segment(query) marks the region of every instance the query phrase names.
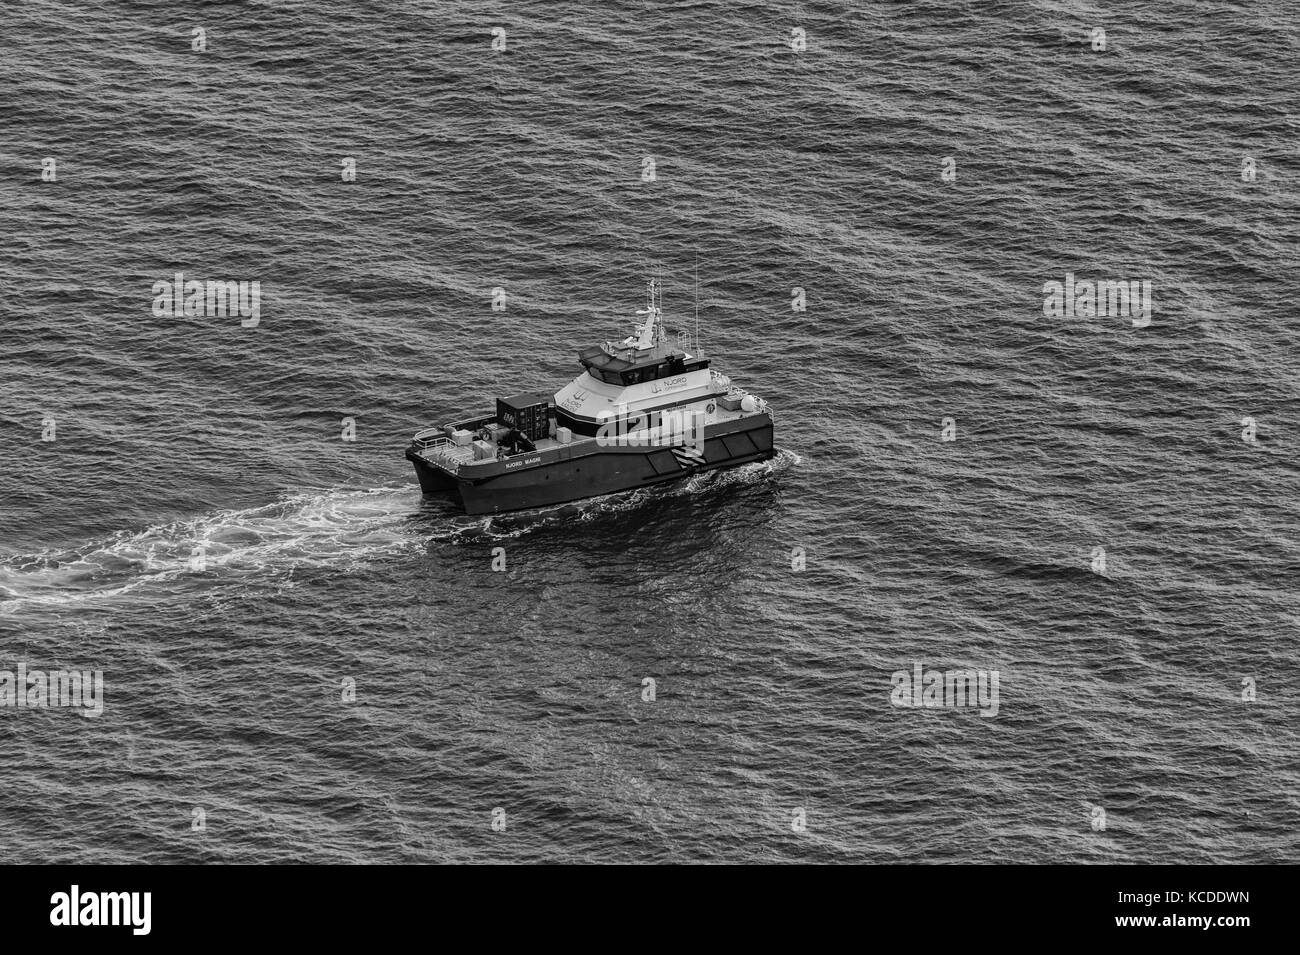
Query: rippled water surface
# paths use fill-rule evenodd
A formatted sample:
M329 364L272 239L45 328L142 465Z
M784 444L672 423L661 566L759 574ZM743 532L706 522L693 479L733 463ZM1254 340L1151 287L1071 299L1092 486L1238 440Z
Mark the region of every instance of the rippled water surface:
M0 667L103 669L105 714L0 707L0 855L40 861L735 861L1296 862L1296 584L1300 558L1297 254L1300 9L1289 3L519 3L64 4L41 0L0 9ZM669 326L694 327L696 267L704 353L777 409L777 458L674 485L528 513L473 519L420 492L401 450L415 429L491 408L496 395L557 388L577 374L576 350L626 333L652 270L663 276ZM999 713L891 706L891 674L917 664L999 672ZM155 317L151 286L174 275L261 281L261 320ZM1153 319L1044 316L1042 285L1065 277L1151 281Z

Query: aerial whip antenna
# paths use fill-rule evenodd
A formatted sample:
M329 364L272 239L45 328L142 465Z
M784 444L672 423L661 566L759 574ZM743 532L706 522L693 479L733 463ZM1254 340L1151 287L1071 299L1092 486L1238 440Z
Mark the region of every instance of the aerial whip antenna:
M699 288L698 265L698 253L696 253L695 260L695 338L696 358L702 357L699 339Z

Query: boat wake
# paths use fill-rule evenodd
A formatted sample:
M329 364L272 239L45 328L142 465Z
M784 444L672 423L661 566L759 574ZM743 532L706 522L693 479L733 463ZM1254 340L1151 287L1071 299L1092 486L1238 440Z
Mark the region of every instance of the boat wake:
M342 567L418 548L420 541L407 527L418 508L418 493L409 486L298 494L268 505L241 510L224 510L190 519L158 525L136 532L121 532L72 550L10 557L0 561L0 613L16 610L23 604L68 604L126 593L151 584L190 579L202 584L206 579L225 580L233 576L278 575L297 568Z
M564 523L584 523L644 506L649 500L713 494L738 485L757 484L801 461L793 452L781 451L772 459L694 476L684 481L531 511L484 517L460 516L449 503L422 502L415 485L296 494L271 504L240 510L225 510L131 532L123 531L71 550L12 556L0 560L0 613L13 613L29 605L68 605L120 595L159 584L202 586L235 580L264 580L282 586L294 570L319 568L346 571L389 558L421 554L430 543L468 544L511 538Z

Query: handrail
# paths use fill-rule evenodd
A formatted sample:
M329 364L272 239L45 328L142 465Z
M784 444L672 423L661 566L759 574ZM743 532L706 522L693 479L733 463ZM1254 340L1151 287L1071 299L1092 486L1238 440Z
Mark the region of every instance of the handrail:
M412 440L413 444L422 449L453 445L452 440L436 428L430 428L416 433Z

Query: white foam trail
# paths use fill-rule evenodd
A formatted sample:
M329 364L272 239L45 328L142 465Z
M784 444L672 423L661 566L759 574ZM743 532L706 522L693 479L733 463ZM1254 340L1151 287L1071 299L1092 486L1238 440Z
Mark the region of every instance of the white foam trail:
M279 575L293 568L327 566L370 560L420 545L420 537L406 524L418 511L418 493L413 487L302 493L271 504L242 510L223 511L151 527L137 533L123 532L70 551L7 558L0 565L0 612L15 610L21 603L64 604L116 595L148 585L193 575L197 581L207 574L223 580L233 575ZM202 553L203 569L198 571L190 565L197 549Z
M602 516L638 508L654 495L687 496L735 483L753 484L802 461L795 453L780 449L773 459L692 476L687 480L551 507L498 516L439 519L435 534L418 520L420 499L415 486L300 493L271 504L240 510L226 510L151 527L139 532L122 532L73 550L0 559L0 613L14 612L25 604L61 605L100 599L175 580L214 580L276 578L280 583L293 569L323 567L342 569L394 555L419 552L429 540L455 543L514 538L557 523L594 521ZM202 548L203 570L190 567L195 548Z

